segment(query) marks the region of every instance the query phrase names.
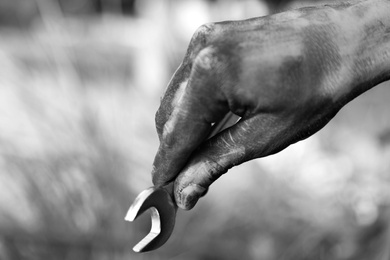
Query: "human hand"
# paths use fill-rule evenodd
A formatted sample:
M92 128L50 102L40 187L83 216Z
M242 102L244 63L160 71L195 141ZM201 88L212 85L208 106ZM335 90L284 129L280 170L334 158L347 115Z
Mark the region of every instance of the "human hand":
M291 144L309 137L326 125L345 104L367 89L378 83L373 76L368 83L362 80L363 70L356 61L359 56L358 49L354 41L360 36L353 24L360 17L348 16L352 21L342 22L346 12L343 8L317 7L286 12L271 16L247 20L210 24L200 27L191 40L188 50L182 63L171 79L156 115L156 126L160 141L160 146L155 158L152 175L154 184L160 187L174 180L174 195L178 206L184 209L191 209L212 183L232 167L252 159L262 157L279 152ZM242 118L239 122L210 139L206 140L213 123L220 120L230 111Z

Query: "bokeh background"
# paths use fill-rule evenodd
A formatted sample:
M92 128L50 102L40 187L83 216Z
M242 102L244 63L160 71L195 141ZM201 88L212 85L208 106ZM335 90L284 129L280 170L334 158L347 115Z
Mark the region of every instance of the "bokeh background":
M288 148L279 154L249 162L233 169L218 181L192 211L178 213L176 228L170 240L159 250L145 254L134 254L131 249L150 229L150 220L146 215L133 223L124 222L125 213L138 193L151 185L150 171L158 140L154 128L154 115L165 87L182 58L192 34L202 23L225 20L244 19L298 6L314 5L320 2L302 2L245 0L23 0L0 0L0 259L62 259L66 260L145 259L180 259L341 260L390 260L390 103L390 85L383 84L362 95L345 107L328 126L312 137Z

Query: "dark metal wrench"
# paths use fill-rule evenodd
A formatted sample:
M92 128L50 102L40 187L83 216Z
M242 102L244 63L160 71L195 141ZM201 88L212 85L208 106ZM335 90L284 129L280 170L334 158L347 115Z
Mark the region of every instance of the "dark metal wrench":
M163 187L151 187L141 192L137 197L127 212L125 219L127 221L134 221L139 216L149 209L151 210L151 229L148 235L142 239L139 243L134 246L133 250L140 253L150 251L159 248L168 240L172 233L175 225L177 206L174 200L173 189L173 183L171 183ZM230 112L221 120L221 121L213 125L209 138L210 138L218 133L234 124L238 121L239 117Z

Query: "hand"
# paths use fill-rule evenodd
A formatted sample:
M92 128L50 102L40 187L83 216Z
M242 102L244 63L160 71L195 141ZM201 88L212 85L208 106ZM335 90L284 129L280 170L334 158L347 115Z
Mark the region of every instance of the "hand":
M310 136L326 125L345 104L362 92L362 88L352 91L350 87L358 83L354 69L355 54L353 48L346 48L354 42L353 36L345 33L348 22L343 28L338 21L342 19L341 11L330 7L319 7L291 11L271 16L242 21L226 22L204 25L194 34L183 62L175 73L169 84L156 116L156 126L160 141L160 146L156 155L152 174L154 185L161 186L175 180L174 196L178 206L184 209L191 209L212 183L230 168L246 161L276 153L294 143ZM211 139L206 140L213 123L218 121L230 111L242 117L240 121Z

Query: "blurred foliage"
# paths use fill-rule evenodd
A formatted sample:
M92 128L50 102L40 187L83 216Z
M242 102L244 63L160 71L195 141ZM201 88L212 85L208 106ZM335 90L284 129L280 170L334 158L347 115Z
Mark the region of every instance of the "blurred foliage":
M23 27L27 26L27 25L33 21L38 14L38 9L35 1L17 0L10 1L8 0L0 0L0 25Z
M45 15L45 11L41 9L48 5L52 6L54 5L60 7L62 15L96 15L104 13L109 13L127 15L136 15L135 10L135 0L11 0L0 0L0 26L11 26L19 28L28 28L36 20L40 19L42 15Z
M150 224L147 215L131 225L122 219L138 192L151 185L149 173L158 142L153 120L162 91L185 51L190 36L196 27L206 21L243 18L261 14L262 5L257 1L238 2L234 1L137 1L135 7L137 18L120 16L67 17L62 10L75 8L76 1L61 2L43 1L33 8L32 1L13 1L0 1L0 12L16 6L39 11L40 17L27 31L1 29L0 52L0 236L0 259L178 259L345 260L388 260L390 239L389 220L390 121L388 101L390 97L389 84L383 84L363 95L344 108L330 124L316 135L287 149L281 153L236 167L214 184L206 197L190 212L178 212L177 225L173 235L166 245L157 251L145 254L134 254L131 247L146 234Z

